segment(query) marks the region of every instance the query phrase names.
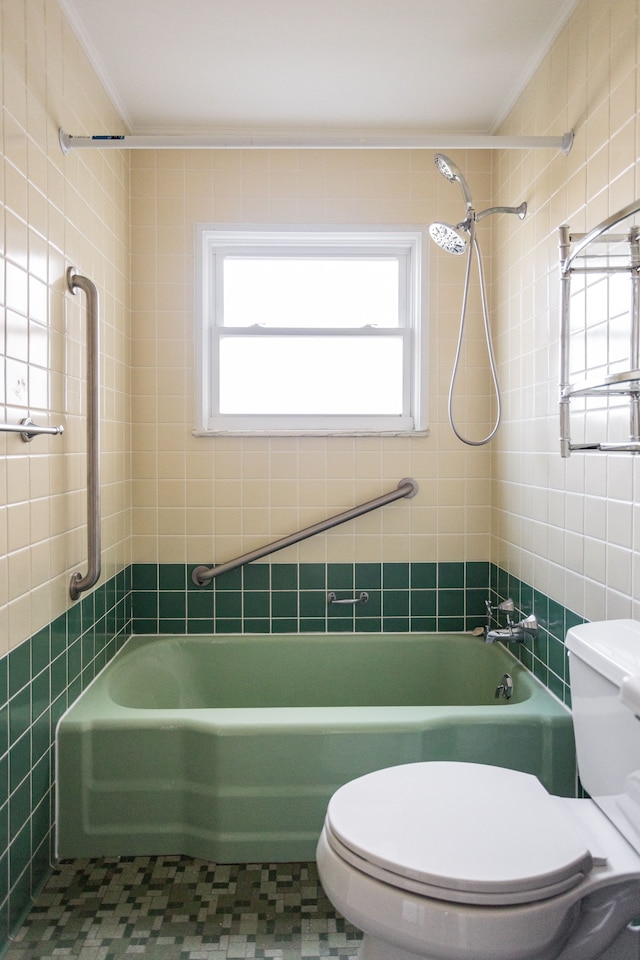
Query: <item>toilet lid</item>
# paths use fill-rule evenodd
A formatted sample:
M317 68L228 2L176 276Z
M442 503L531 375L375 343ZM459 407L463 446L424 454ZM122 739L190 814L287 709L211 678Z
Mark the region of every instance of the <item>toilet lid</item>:
M552 897L579 884L593 867L585 836L577 831L562 805L532 775L493 766L452 762L427 762L392 767L368 774L341 787L330 800L325 825L327 839L337 854L362 871L385 882L440 899L469 903L523 903Z

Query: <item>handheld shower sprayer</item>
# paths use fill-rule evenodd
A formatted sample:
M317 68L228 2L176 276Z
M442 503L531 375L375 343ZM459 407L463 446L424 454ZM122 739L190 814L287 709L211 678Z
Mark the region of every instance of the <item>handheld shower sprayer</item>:
M429 227L429 233L434 242L446 252L459 256L463 255L469 242L458 342L449 391L449 422L455 434L463 443L474 446L486 444L495 436L501 422L501 397L491 337L481 252L476 235L475 227L478 222L488 216L499 213L515 214L523 221L528 210L525 201L517 207L495 206L476 213L469 187L464 177L454 162L444 154L438 153L434 158L437 169L450 182L458 182L462 191L466 206L466 217L455 226L444 222L434 222ZM476 255L487 350L496 399L497 410L495 423L488 435L479 441L466 438L458 431L453 414L453 398L461 352L466 316L472 260L474 251Z
M441 174L450 182L458 182L463 193L467 207L471 209L473 205L470 191L467 183L464 177L452 160L444 154L438 153L434 159L436 165Z

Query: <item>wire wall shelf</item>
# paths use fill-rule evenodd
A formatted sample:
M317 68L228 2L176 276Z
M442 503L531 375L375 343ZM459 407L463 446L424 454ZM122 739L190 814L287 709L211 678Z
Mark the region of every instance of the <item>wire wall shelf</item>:
M636 200L585 234L572 233L568 225L559 227L559 249L561 292L560 345L560 394L559 403L561 456L567 458L574 452L596 451L640 453L640 225L628 221L640 212L640 200ZM583 439L574 440L571 433L577 429ZM595 428L597 440L587 436ZM627 221L626 229L618 229Z

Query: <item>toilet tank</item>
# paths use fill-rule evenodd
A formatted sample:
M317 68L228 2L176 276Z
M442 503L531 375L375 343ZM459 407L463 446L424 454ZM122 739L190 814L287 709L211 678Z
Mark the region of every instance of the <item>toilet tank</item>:
M577 625L569 630L566 637L569 659L573 719L580 781L590 796L634 847L640 853L640 622L632 620L613 620Z

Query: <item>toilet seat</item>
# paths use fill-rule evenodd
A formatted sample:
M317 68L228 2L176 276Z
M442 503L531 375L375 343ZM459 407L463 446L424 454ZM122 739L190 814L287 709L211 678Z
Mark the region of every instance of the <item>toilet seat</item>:
M341 787L330 800L325 825L325 837L336 854L361 872L396 887L436 899L479 905L530 903L556 896L582 883L594 865L585 837L576 827L561 801L548 793L536 777L504 768L456 762L425 762L388 768L368 774Z

